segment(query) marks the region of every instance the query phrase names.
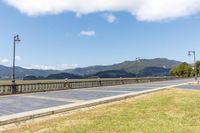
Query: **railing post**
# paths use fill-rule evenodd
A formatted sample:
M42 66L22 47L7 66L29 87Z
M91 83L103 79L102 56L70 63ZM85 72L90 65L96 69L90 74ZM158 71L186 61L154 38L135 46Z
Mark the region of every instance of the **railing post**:
M99 86L102 86L101 80L102 79L98 78Z
M120 77L121 84L124 84L122 77Z
M16 89L16 83L12 83L11 87L12 85L12 91L11 92L12 94L16 94L17 90Z
M69 88L68 80L65 80L64 84L64 88Z

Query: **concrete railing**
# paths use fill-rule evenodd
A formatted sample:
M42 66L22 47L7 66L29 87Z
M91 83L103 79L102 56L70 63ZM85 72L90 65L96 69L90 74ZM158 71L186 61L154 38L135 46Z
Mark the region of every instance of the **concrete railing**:
M70 89L86 88L95 87L106 86L110 86L126 84L131 84L140 83L158 81L162 81L167 80L178 79L174 77L151 77L149 78L124 78L106 79L93 79L75 80L58 81L54 80L56 81L32 81L20 82L16 84L16 94L23 93L39 92L46 91L52 91ZM8 84L8 83L6 84L0 84L0 95L5 95L12 94L12 84Z

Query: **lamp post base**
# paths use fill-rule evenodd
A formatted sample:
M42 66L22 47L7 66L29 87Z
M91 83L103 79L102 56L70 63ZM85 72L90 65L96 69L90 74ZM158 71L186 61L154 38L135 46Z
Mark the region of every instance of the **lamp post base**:
M12 94L16 94L17 90L16 89L16 83L12 81Z

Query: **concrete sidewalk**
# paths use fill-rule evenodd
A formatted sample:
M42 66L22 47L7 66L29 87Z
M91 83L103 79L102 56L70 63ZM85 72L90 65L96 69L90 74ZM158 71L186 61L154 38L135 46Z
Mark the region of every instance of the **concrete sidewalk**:
M119 100L130 97L156 91L167 88L186 85L194 80L190 79L184 79L182 80L176 80L157 82L145 83L139 84L125 85L105 87L89 88L71 90L67 90L47 92L27 94L14 95L6 96L0 96L0 125L3 125L23 120L27 120L33 118L39 117L52 114L81 108L109 102Z

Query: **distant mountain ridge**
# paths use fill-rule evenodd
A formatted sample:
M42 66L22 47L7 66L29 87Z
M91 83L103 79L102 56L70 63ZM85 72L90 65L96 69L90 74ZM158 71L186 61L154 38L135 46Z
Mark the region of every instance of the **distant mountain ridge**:
M38 77L41 76L45 77L51 74L61 73L63 71L55 70L44 70L32 69L28 69L20 67L17 66L16 69L16 78L18 79L22 79L26 76L33 75ZM0 65L0 79L11 79L12 75L12 67L8 67L6 66Z
M127 61L120 63L112 65L104 66L92 66L83 68L79 68L67 70L65 70L65 72L78 75L90 75L95 74L99 72L113 70L122 70L131 73L137 73L148 67L155 67L166 68L170 68L170 69L182 63L180 61L170 60L166 58L156 58L154 59L141 59L140 62L136 61Z
M70 78L79 77L88 77L92 76L109 77L118 76L116 77L122 76L120 77L129 76L133 76L139 73L142 77L144 74L149 75L160 75L167 74L168 71L172 68L180 64L181 64L181 62L164 58L156 58L154 59L141 59L140 62L136 61L127 61L120 63L112 65L104 66L92 66L83 68L69 69L61 71L59 70L45 70L31 69L27 69L20 67L16 67L16 78L19 79L23 79L24 77L32 75L32 76L41 77L47 77L50 75L54 77L72 77ZM0 79L11 79L12 75L12 67L8 67L1 65L0 66ZM53 74L58 74L56 75Z

